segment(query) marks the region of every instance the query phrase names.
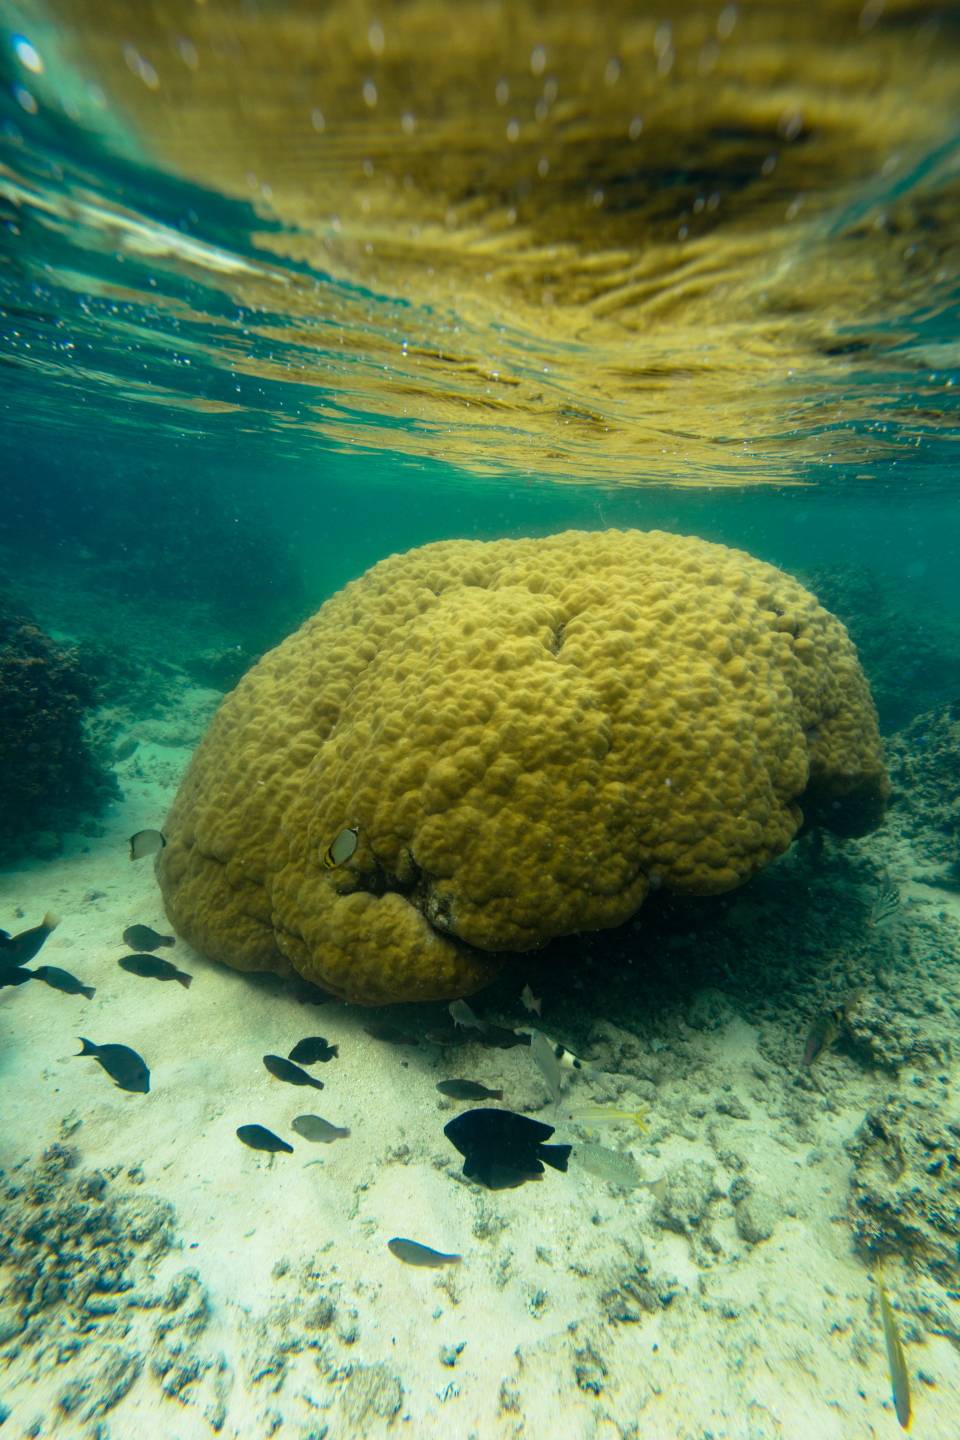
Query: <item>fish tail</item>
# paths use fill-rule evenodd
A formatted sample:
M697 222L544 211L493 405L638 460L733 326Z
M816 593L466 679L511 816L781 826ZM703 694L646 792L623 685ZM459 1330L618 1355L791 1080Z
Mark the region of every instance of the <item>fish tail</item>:
M490 1097L498 1100L502 1100L504 1091L500 1089L498 1090L492 1090L490 1093Z
M553 1145L542 1145L538 1147L537 1153L540 1159L559 1171L566 1172L568 1159L572 1148L571 1144L557 1144Z
M192 982L192 976L179 971L175 977L179 984L184 988L189 989Z
M92 986L81 986L81 993L87 998L93 998L95 993L96 987Z
M53 930L61 923L61 916L55 912L49 911L45 913L42 923L42 927L49 931Z
M339 1045L334 1045L330 1046L331 1056L334 1057L339 1057Z
M84 1037L77 1037L80 1041L83 1047L79 1055L95 1055L98 1051L99 1047L95 1044Z

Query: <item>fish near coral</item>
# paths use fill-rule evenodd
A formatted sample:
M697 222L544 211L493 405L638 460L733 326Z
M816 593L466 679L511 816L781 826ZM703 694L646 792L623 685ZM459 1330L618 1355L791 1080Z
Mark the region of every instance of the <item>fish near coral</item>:
M544 1162L557 1170L566 1171L568 1158L572 1147L568 1144L544 1144L554 1132L553 1127L508 1110L477 1109L461 1113L444 1127L444 1134L464 1157L463 1174L493 1189L511 1188L544 1174Z

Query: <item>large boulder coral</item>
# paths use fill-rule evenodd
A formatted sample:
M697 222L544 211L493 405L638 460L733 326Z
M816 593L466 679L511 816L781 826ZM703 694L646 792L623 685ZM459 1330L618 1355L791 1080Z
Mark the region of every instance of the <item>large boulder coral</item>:
M291 637L261 659L222 704L181 785L157 869L171 923L202 952L242 969L293 970L351 1000L370 1003L456 996L485 985L508 951L526 951L564 933L614 926L633 916L652 887L701 896L735 888L785 850L806 820L849 835L866 832L882 818L888 788L870 691L844 627L792 578L744 553L696 539L657 532L609 531L517 540L441 542L386 559L333 597ZM325 870L322 859L335 836L356 826L360 842L346 865Z

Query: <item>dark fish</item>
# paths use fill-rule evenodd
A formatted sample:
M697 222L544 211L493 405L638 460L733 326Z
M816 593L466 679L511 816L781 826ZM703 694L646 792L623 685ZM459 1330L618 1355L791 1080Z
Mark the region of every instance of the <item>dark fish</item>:
M282 1057L270 1053L262 1057L264 1065L272 1075L279 1079L298 1086L309 1086L319 1089L325 1088L323 1082L309 1075L297 1065Z
M392 1044L417 1046L419 1042L418 1038L408 1034L387 1023L373 1022L364 1026L365 1032L372 1037L384 1042Z
M422 1267L437 1268L461 1262L462 1256L458 1254L449 1254L437 1251L416 1241L400 1237L394 1237L388 1241L388 1248L397 1258L410 1265Z
M124 930L122 938L125 944L129 945L132 950L140 952L151 951L164 946L174 946L176 937L160 934L148 926L140 924L134 924Z
M543 1173L544 1163L565 1172L572 1147L568 1144L547 1145L543 1143L554 1133L553 1127L514 1112L491 1109L476 1109L462 1113L444 1127L444 1134L464 1157L463 1174L494 1189L516 1186Z
M83 1037L79 1037L82 1045L81 1056L93 1056L119 1087L131 1092L148 1093L150 1086L150 1073L145 1061L134 1049L121 1044L98 1045Z
M505 1027L488 1024L483 1034L476 1037L478 1043L496 1048L507 1049L519 1046L531 1044L531 1034L524 1032L517 1032Z
M162 981L175 980L185 988L189 988L193 977L189 974L180 970L171 962L151 954L132 954L118 959L118 965L129 973L146 978L154 978Z
M48 911L40 924L11 937L5 931L0 939L0 968L25 965L36 956L49 936L60 922L60 916Z
M482 1083L464 1079L455 1078L438 1082L435 1088L443 1094L459 1100L478 1099L502 1099L503 1091L486 1088Z
M249 1124L238 1127L236 1131L237 1136L244 1144L253 1149L275 1153L280 1152L293 1153L293 1147L285 1141L266 1128L258 1124Z
M338 1046L329 1044L325 1038L317 1036L305 1038L296 1044L289 1054L289 1059L303 1064L312 1064L318 1062L327 1062L338 1056Z
M291 1127L299 1134L308 1140L321 1143L329 1143L335 1140L348 1137L351 1133L348 1128L338 1127L318 1116L311 1114L304 1114L296 1117L291 1123Z
M290 986L295 997L300 1004L312 1004L319 1005L329 1003L338 997L313 984L297 977L290 982Z
M424 1031L423 1039L433 1044L448 1048L477 1043L478 1037L464 1029L434 1030Z
M135 833L129 838L130 860L133 861L157 853L167 845L166 837L158 830L152 829L146 829Z
M69 972L58 967L44 965L35 969L32 973L36 978L41 980L49 986L66 994L74 995L81 994L88 998L92 998L95 993L95 987L87 985Z
M33 978L36 973L31 970L20 967L12 967L8 968L0 968L0 988L18 986Z

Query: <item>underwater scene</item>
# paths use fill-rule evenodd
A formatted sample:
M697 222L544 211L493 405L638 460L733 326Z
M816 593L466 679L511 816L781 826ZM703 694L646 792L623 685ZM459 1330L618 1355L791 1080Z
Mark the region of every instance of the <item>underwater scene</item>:
M0 0L0 1434L4 1440L390 1440L882 1440L903 1433L957 1440L960 1411L960 5L917 0L171 0Z

